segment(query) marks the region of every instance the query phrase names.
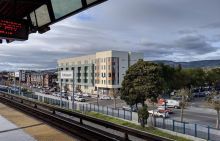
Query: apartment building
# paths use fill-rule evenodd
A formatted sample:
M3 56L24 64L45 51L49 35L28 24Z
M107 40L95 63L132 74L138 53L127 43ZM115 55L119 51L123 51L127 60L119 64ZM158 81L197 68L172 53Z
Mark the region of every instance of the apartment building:
M61 87L61 81L63 87L67 87L70 91L72 91L73 83L75 87L75 88L87 93L93 93L108 94L111 89L119 89L121 88L121 84L122 82L127 69L139 60L144 58L144 54L142 53L129 52L121 51L105 51L101 52L98 52L92 55L83 56L71 58L62 59L58 60L58 82ZM60 75L61 71L73 71L74 73L74 80L72 79L66 79L64 80L60 78Z
M51 73L39 72L30 72L32 73L28 73L27 76L27 85L30 86L45 88L50 88L56 86L57 76L55 73Z

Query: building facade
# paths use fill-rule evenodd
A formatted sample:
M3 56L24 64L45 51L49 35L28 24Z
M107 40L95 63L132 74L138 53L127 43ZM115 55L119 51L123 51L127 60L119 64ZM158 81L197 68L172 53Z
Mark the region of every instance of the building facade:
M32 73L28 73L27 76L27 85L30 86L44 88L51 88L56 86L57 78L57 74L53 73L36 72L35 72L30 72Z
M119 51L105 51L103 52L99 52L95 53L97 54L78 57L64 59L58 60L58 82L61 87L61 81L62 83L62 88L67 87L69 91L73 91L73 84L76 89L86 93L91 93L108 94L111 89L120 89L125 74L129 67L135 63L140 59L144 59L144 57L143 53L139 53ZM72 79L66 79L64 80L60 78L61 71L73 71L74 73L74 80Z

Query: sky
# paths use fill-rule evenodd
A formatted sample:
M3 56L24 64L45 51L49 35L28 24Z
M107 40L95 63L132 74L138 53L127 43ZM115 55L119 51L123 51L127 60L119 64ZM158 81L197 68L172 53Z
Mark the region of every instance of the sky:
M183 61L212 60L220 59L220 7L220 0L108 0L108 1L64 20L51 26L51 30L44 34L31 34L28 41L22 42L15 42L8 44L0 44L0 70L35 69L41 69L56 68L58 59L85 55L94 53L98 51L115 50L126 51L143 52L146 60L160 60Z

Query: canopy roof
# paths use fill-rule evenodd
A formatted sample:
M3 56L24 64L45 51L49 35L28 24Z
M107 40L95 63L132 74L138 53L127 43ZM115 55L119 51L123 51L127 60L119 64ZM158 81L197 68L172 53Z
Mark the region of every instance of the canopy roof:
M39 33L43 33L49 30L49 25L50 25L82 11L86 9L106 1L107 0L0 0L0 21L3 17L3 19L18 20L26 20L28 24L28 33L34 33L38 31Z
M32 12L37 8L44 4L48 0L0 0L0 17L11 18L19 18L21 19L26 16Z

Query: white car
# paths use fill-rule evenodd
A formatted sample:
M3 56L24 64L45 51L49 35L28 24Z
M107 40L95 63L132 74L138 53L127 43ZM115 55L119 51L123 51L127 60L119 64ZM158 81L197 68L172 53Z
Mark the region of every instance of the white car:
M86 101L83 97L79 96L77 96L73 99L75 99L75 101L81 102L85 102Z
M102 96L98 99L103 100L111 100L111 97L109 96Z
M153 115L157 117L161 117L165 118L169 117L169 113L167 112L161 112L158 110L154 110L154 113L153 110L149 110L151 111L148 111L150 115L152 115L153 117Z
M85 97L90 97L90 95L86 93L83 93L82 96Z

